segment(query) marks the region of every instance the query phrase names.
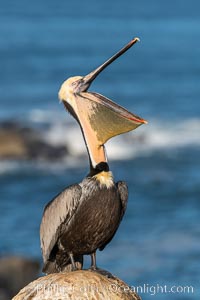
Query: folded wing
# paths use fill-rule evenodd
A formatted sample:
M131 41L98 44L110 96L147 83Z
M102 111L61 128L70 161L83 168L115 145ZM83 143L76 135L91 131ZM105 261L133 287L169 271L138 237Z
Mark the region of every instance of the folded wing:
M81 197L82 191L80 185L77 184L70 186L62 192L50 202L48 204L45 208L44 211L40 228L40 236L41 246L43 257L44 263L50 258L51 252L53 248L57 242L58 238L62 233L62 225L65 224L65 229L70 222L78 206Z

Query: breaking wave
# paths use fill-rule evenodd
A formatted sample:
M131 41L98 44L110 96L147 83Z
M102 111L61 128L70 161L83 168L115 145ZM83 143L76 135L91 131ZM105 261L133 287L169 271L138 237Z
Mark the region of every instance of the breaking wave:
M162 121L150 119L148 125L143 125L135 131L119 136L118 136L107 142L106 148L108 160L128 160L143 156L149 156L156 152L169 152L175 149L200 146L200 118L190 118L183 121L176 120L175 122ZM29 126L39 128L42 139L48 144L56 146L65 146L67 149L66 157L56 161L42 161L35 162L1 161L0 164L0 174L10 173L14 170L26 170L31 168L59 170L67 168L74 168L86 165L88 162L86 148L79 127L71 117L66 117L66 113L60 115L60 112L52 111L47 112L40 110L33 110L25 121Z
M106 143L106 148L109 159L129 159L156 151L167 149L181 148L191 146L200 146L200 118L192 118L181 121L183 120L169 121L149 120L149 124L142 126L135 131L116 137ZM53 145L66 145L71 156L78 157L85 155L86 150L80 130L77 124L70 118L66 118L66 113L62 117L52 112L44 113L41 111L33 111L30 116L31 121L35 123L42 123L46 122L48 124L47 128L43 133L44 139L49 143Z
M115 138L106 144L112 158L113 157L121 157L122 150L120 148L124 148L124 153L129 154L128 157L137 155L134 150L135 147L139 147L146 151L166 148L185 147L193 145L196 146L200 145L200 118L189 118L189 119L173 121L150 120L148 125L144 125L132 132ZM30 120L34 123L38 123L42 124L46 122L48 125L48 129L44 138L53 144L67 144L74 154L74 155L78 155L85 151L85 148L78 125L70 117L66 119L66 114L61 117L58 112L49 113L38 110L39 111L33 111L30 116ZM119 145L120 140L126 146Z

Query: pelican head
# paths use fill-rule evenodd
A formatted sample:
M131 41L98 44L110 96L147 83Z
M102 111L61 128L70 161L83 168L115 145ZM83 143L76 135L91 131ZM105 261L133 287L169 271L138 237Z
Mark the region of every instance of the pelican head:
M64 104L67 110L70 112L80 125L85 141L90 158L91 168L95 169L101 162L107 162L104 145L109 139L115 136L135 129L139 126L148 122L133 114L104 96L93 92L87 92L88 89L93 81L98 75L101 72L110 64L130 48L140 39L134 37L127 45L105 62L89 74L83 77L79 76L72 77L64 81L59 91L59 98Z

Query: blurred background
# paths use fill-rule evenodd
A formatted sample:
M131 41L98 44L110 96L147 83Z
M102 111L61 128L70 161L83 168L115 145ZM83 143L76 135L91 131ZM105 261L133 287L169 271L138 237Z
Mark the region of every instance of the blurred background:
M116 2L103 0L98 2L88 1L21 1L11 3L1 1L0 20L0 200L0 254L2 259L8 255L27 258L32 261L42 263L39 238L39 228L44 206L57 194L69 184L80 182L88 172L88 158L79 127L58 101L57 93L62 82L68 77L87 74L112 55L131 39L137 35L142 40L95 79L90 89L106 96L147 120L150 124L142 126L134 132L115 138L107 144L107 153L111 169L116 180L125 179L129 187L129 203L127 212L115 237L103 252L98 252L98 264L134 286L141 285L193 286L194 293L174 293L172 299L199 299L200 257L199 237L200 203L200 103L199 99L200 93L200 34L199 1L168 1L152 0ZM0 273L0 292L5 293L5 271ZM169 295L158 293L155 299L169 299ZM152 298L150 293L140 294L144 300Z

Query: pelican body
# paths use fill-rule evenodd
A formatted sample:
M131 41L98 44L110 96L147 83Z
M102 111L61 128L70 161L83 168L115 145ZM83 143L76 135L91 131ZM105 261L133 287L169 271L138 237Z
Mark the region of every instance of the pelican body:
M67 188L56 197L53 201L49 203L45 209L41 225L41 240L43 252L44 264L43 272L47 273L51 273L63 271L74 270L77 268L82 268L83 260L83 255L90 254L92 255L91 269L96 269L95 253L97 249L103 250L106 245L113 237L118 227L126 209L128 194L127 185L123 182L119 182L115 184L113 178L112 174L108 169L107 163L100 163L93 176L89 175L79 184L75 184Z
M59 98L63 102L65 107L72 115L79 124L83 135L89 156L90 168L90 172L81 183L72 185L68 187L51 201L45 208L40 228L40 233L41 245L44 263L43 272L50 273L74 270L78 268L82 268L84 255L91 255L91 269L96 270L96 249L103 250L107 244L111 241L116 232L123 217L126 209L128 197L128 189L126 183L122 181L115 183L112 173L109 169L104 145L107 140L115 136L135 129L142 124L147 123L145 120L133 114L102 95L92 92L87 92L88 88L99 73L137 42L137 37L131 41L123 48L99 67L84 77L78 76L70 78L63 83L59 92Z

